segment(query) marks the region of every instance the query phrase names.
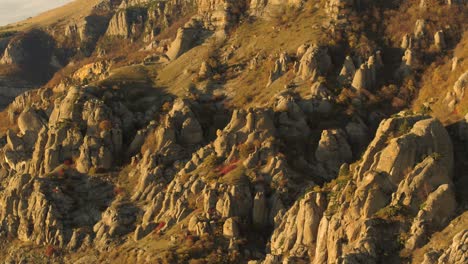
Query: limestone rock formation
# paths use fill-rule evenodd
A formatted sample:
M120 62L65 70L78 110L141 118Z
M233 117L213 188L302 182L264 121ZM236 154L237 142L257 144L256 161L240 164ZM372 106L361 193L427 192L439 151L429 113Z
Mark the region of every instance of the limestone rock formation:
M309 47L302 57L299 66L297 76L304 80L313 79L319 75L326 74L332 65L331 59L326 48L321 47L314 45Z
M280 255L288 253L294 256L302 257L309 253L308 251L312 249L316 242L319 224L327 205L326 199L324 195L320 193L307 193L304 198L294 204L282 218L274 232L271 239L271 252L275 255Z
M103 79L109 76L109 71L112 66L112 62L108 61L99 61L99 62L87 64L76 71L73 75L74 78L81 82L86 82L90 81Z
M397 77L403 79L408 76L411 75L413 66L416 62L415 56L413 51L411 49L407 49L405 52L403 58L402 56L402 61L400 66L397 71L396 74Z
M440 50L443 50L446 46L444 34L445 33L441 30L440 30L436 32L434 36L434 42L435 46Z
M119 11L114 15L110 21L106 34L108 36L117 36L127 38L138 33L142 31L142 28L146 18L146 13L137 9L126 9Z
M466 71L464 1L403 1L381 2L345 0L310 1L300 0L79 0L64 7L0 29L0 105L6 108L0 115L0 259L8 263L242 263L258 264L301 263L466 263L466 160L468 137L465 90L468 79ZM44 78L37 81L30 74Z
M267 87L271 85L274 81L280 77L286 72L288 71L288 64L290 60L290 59L287 53L284 52L279 55L279 58L275 61L274 65L274 69L270 72L269 79L269 83L268 81Z
M344 63L339 75L338 80L341 84L345 84L350 83L353 78L354 78L356 71L356 69L352 59L350 56L346 56Z
M172 61L193 47L199 38L200 30L197 25L187 25L183 28L181 28L177 31L177 35L175 39L171 44L166 54Z
M425 32L426 22L424 19L418 19L415 24L414 33L415 38L418 39L424 36Z
M458 103L464 98L465 94L465 90L468 85L468 72L464 72L455 83L452 89L448 91L443 101L446 105L447 104L450 111L453 111Z
M467 261L468 261L468 256L467 252L465 248L468 242L468 231L464 230L459 233L453 238L452 243L440 256L440 257L432 263L439 263L437 264L446 263L463 263Z
M352 159L352 152L350 147L347 141L345 131L338 129L340 130L323 130L320 141L315 153L315 156L318 161L323 164L325 168L331 172L331 175L337 175L339 169L343 163L349 163ZM333 179L333 176L329 177Z
M410 210L419 211L412 224L410 244L424 236L425 232L430 228L438 229L452 216L455 205L454 194L452 189L453 155L451 142L447 132L437 120L421 116L399 117L386 120L381 123L376 136L369 146L361 161L349 175L345 175L329 191L332 197L318 215L314 213L310 223L315 231L311 232L312 236L308 237L309 247L305 248L308 252L312 263L328 263L340 260L347 261L365 261L375 263L382 258L380 251L386 242L385 237L389 235L386 230L376 229L376 218L392 217L388 210L408 206ZM287 259L280 257L286 255L304 258L306 251L297 251L293 245L296 223L293 217L300 215L297 204L289 210L281 225L275 228L270 247L272 254L264 263L272 263L269 259ZM305 197L320 197L320 193L311 192ZM418 209L423 201L426 208ZM419 188L425 188L426 192L421 193ZM403 124L408 130L399 129ZM421 161L420 156L426 157Z

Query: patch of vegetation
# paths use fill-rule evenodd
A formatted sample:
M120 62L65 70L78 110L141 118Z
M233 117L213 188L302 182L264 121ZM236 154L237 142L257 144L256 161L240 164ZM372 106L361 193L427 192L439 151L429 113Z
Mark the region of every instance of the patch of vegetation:
M405 245L407 240L409 239L409 234L405 232L403 232L399 234L398 233L397 242L399 244L400 248L404 248Z
M336 213L339 208L339 203L338 205L337 199L341 194L343 190L348 184L351 180L351 176L339 176L339 177L335 179L329 183L325 184L322 188L322 193L323 191L327 192L327 198L329 202L328 208L325 212L325 216L330 216Z
M397 130L397 133L396 137L407 134L411 130L411 126L407 120L405 119L400 125Z
M217 156L215 155L217 154L212 154L205 158L203 165L207 168L214 168L218 166L222 163L223 159Z
M424 210L427 204L425 203L427 202L424 202L420 204L419 208L420 210Z
M245 167L243 165L239 165L221 178L219 182L224 183L232 185L238 185L247 184L249 183L249 179L246 175L247 171Z
M441 154L437 152L434 152L432 153L428 156L432 158L436 161L437 161L441 159L443 157L442 154Z
M389 205L383 208L382 208L374 214L374 217L389 221L401 220L401 219L406 217L408 214L408 208L402 205L398 204L394 205Z
M19 32L14 30L12 31L8 31L0 32L0 38L4 38L11 37L17 34Z
M205 158L203 162L192 174L197 174L201 175L208 181L214 180L219 178L219 174L217 170L218 166L222 164L223 160L222 158L216 156L216 154L212 154Z
M339 176L345 177L350 176L350 167L346 165L347 166L342 166L340 167Z
M261 146L261 142L258 140L256 140L252 143L245 143L241 144L238 146L239 152L240 157L244 159L245 158L246 158L258 148Z

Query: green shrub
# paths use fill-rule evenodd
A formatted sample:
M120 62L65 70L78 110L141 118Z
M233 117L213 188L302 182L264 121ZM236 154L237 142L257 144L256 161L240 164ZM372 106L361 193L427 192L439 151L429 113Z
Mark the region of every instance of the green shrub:
M17 34L19 32L17 31L3 31L5 32L0 32L0 38L5 38L13 36Z
M398 135L403 135L407 133L411 130L411 126L409 124L407 120L403 120L405 121L398 127Z
M404 217L407 213L407 208L399 204L395 205L390 205L380 209L380 210L376 212L374 216L381 219L388 220L394 220L400 217Z
M222 163L222 159L216 156L216 154L212 154L205 158L203 165L207 168L214 168L221 164Z
M440 160L442 157L442 155L441 154L437 152L432 152L434 153L430 154L430 158L431 157L436 161Z

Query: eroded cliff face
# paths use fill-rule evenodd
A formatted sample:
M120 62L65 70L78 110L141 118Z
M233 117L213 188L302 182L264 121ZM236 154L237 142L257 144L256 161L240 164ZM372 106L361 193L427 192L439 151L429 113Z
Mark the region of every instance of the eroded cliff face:
M134 115L119 102L117 92L109 105L91 88L74 87L52 105L46 100L35 108L25 107L18 117L19 133L9 132L2 152L5 189L1 191L3 232L22 241L83 251L91 244L102 250L125 236L138 244L148 240L155 229L162 233L175 229L198 236L214 235L218 232L231 241L230 249L239 247L238 237L251 228L263 229L274 227L267 249L266 263L307 260L314 263L359 262L364 261L376 263L390 255L397 255L400 250L409 252L426 244L431 234L447 225L455 214L457 206L453 181L454 159L451 139L440 121L426 116L397 116L383 121L360 161L340 168L338 178L319 188L312 177L308 181L313 190L300 188L305 179L279 151L279 142L290 139L303 140L311 133L301 109L290 96L278 95L274 108L232 112L231 120L210 143L206 128L215 124L200 121L188 101L177 99L159 123L151 121L151 112L144 116ZM347 132L324 130L314 161L306 157L300 157L312 170L319 173L352 159L352 155L344 159L342 153L350 153ZM126 176L136 182L129 196L122 196L122 190L111 181L89 176L111 170L123 162L122 157L140 152L132 158ZM289 190L301 190L306 193L289 207ZM462 259L455 245L439 258ZM139 255L140 259L151 259L157 252L148 251ZM135 128L144 123L149 124L135 134ZM453 239L460 244L461 234ZM135 137L125 144L123 138ZM329 175L336 175L336 167Z
M334 183L324 189L313 191L290 209L274 231L271 242L271 253L264 263L280 263L278 259L286 257L290 259L308 257L312 263L333 263L337 262L356 263L366 262L376 263L397 252L403 247L410 251L425 244L431 232L439 230L446 225L455 213L456 205L454 187L452 179L453 171L453 151L450 137L439 121L422 116L398 117L383 121L360 162L351 167L347 174L343 173ZM303 214L310 216L307 221L301 220ZM398 236L402 236L400 246ZM328 199L320 198L328 195Z
M61 263L303 263L465 263L467 259L466 242L466 194L464 190L468 128L467 118L447 128L426 109L418 113L406 110L404 102L414 96L421 66L437 56L446 56L458 40L458 31L434 32L436 23L419 19L396 45L391 38L384 40L362 30L363 22L387 22L375 15L389 7L367 1L311 1L291 0L239 1L223 0L167 1L129 0L125 1L102 1L86 16L56 28L17 35L6 46L2 61L6 65L22 65L35 57L50 66L65 42L88 58L81 60L77 57L45 86L17 95L2 114L6 121L1 127L0 154L0 256L7 263L54 262ZM446 96L448 104L459 110L465 98L466 70L457 69L457 77ZM461 5L441 3L441 12L456 11ZM38 33L40 45L33 46L27 41ZM418 8L431 10L424 0Z

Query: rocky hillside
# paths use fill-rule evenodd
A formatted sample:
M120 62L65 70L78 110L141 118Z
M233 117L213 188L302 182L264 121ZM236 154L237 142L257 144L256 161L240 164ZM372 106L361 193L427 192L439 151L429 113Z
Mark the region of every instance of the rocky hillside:
M5 263L243 263L255 264L323 263L468 263L468 159L468 101L464 91L468 84L468 2L460 1L235 0L80 0L29 20L0 28L0 92L5 109L0 115L0 259Z

